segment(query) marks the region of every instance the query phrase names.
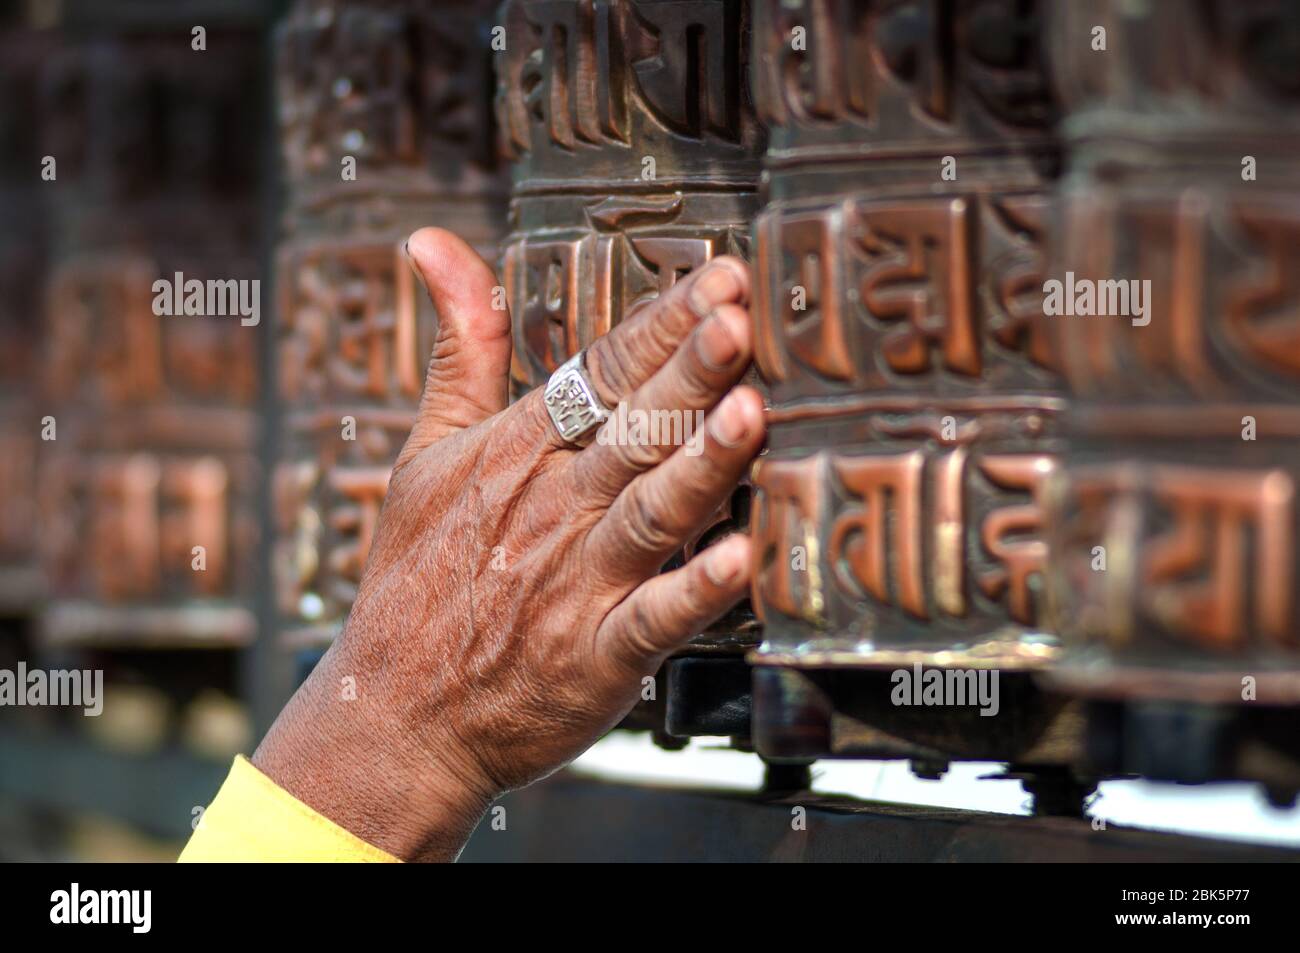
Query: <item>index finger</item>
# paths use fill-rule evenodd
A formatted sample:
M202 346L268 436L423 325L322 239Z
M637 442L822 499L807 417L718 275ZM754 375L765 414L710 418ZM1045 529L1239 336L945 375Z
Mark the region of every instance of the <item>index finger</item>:
M750 292L749 266L734 256L719 256L675 284L668 292L636 311L588 347L586 357L586 374L599 400L611 411L664 365L702 320L723 304L747 304ZM544 435L538 451L543 453L576 448L562 438L551 421L543 401L543 388L535 388L510 409L526 421L526 432L534 438L540 428Z
M598 397L610 410L647 380L662 366L701 321L719 306L732 303L747 304L750 291L749 267L735 256L720 256L677 283L669 291L592 343L587 351L587 372Z

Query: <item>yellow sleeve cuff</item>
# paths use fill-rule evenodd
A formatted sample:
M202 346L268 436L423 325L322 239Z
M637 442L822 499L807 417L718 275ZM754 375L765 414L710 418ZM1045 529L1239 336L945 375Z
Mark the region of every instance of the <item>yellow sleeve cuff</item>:
M398 859L362 840L293 797L256 768L244 756L237 756L230 772L214 800L203 814L191 838L179 857L179 862L347 862L398 863Z

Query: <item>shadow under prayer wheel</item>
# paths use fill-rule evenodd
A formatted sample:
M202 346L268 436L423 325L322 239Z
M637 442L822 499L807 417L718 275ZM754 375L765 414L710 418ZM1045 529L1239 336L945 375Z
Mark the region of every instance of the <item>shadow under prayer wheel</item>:
M1059 645L1043 624L1044 492L1060 458L1064 400L1039 328L1051 182L1056 170L1055 107L1044 64L1041 4L1000 2L899 3L762 0L755 5L753 76L756 105L770 135L765 171L768 201L755 226L757 365L771 393L768 451L754 467L755 608L763 625L763 643L749 658L757 667L754 731L759 752L773 757L870 756L942 763L951 757L1057 764L1068 758L1075 726L1059 701L1039 694L1026 674L1049 664ZM924 669L965 670L972 694L980 677L1004 694L997 715L981 716L974 699L921 702L920 684L900 702L894 694L900 675L921 680Z
M437 315L403 252L409 234L429 224L451 230L493 261L504 224L508 187L495 159L492 139L491 26L494 3L469 1L450 3L303 0L293 6L275 38L281 146L289 196L278 260L277 342L282 440L275 469L275 578L280 625L286 645L310 657L338 635L361 581L393 464L413 424L437 327Z
M512 230L503 254L503 275L512 316L514 345L512 376L516 395L541 384L567 359L692 270L721 254L748 256L748 228L756 211L762 139L745 87L749 5L738 0L576 0L557 2L510 0L500 8L508 50L497 54L497 116L505 153L513 160ZM695 639L687 654L736 654L755 641L752 614L744 605ZM749 489L743 486L684 552L683 557L745 524Z
M1300 252L1300 12L1293 5L1258 2L1116 4L1083 11L1062 5L1052 31L1067 118L1068 170L1060 191L1060 245L1051 270L1061 294L1045 303L1046 321L1072 398L1068 457L1051 497L1051 614L1068 647L1050 679L1064 690L1092 699L1088 757L1104 769L1185 781L1238 777L1259 780L1290 801L1300 782L1300 506L1295 495L1300 475ZM1107 49L1094 49L1099 26Z

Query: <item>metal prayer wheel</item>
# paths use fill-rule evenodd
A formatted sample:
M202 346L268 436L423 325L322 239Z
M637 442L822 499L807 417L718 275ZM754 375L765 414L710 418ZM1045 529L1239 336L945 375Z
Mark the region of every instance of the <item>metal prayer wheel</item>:
M41 415L30 421L29 434L40 434L39 487L42 558L50 589L41 627L46 646L148 647L239 646L252 640L256 627L251 606L259 541L256 521L258 330L237 313L176 313L160 305L154 282L164 280L183 296L186 281L256 281L256 153L225 146L252 138L257 116L242 109L256 74L256 47L237 36L213 36L204 61L171 37L147 33L68 45L50 53L40 75L41 152L57 159L57 179L42 183L51 256L45 285Z
M562 0L555 2L508 1L500 9L508 49L497 57L497 117L505 154L513 160L512 229L503 254L503 275L512 316L515 349L512 372L516 393L543 383L558 366L630 313L718 254L749 255L749 225L756 211L762 136L747 95L745 79L750 4L731 0ZM752 616L744 606L695 640L692 653L716 650L732 654L754 640ZM749 493L744 486L683 556L745 523Z
M1059 195L1059 235L1051 276L1061 283L1061 302L1044 317L1073 400L1069 453L1051 505L1053 620L1070 649L1051 673L1053 684L1096 701L1089 754L1104 768L1190 781L1224 777L1254 777L1292 795L1300 785L1294 706L1300 702L1300 406L1300 290L1295 279L1300 251L1300 56L1300 13L1290 4L1259 2L1183 3L1101 4L1086 12L1062 5L1052 30L1061 87L1069 112L1064 127L1070 162ZM1098 27L1104 30L1105 52L1094 49Z
M492 260L503 226L507 187L497 171L492 143L490 2L304 2L294 4L275 37L281 139L289 199L278 258L277 346L282 438L274 478L276 591L282 631L290 647L322 648L337 634L357 592L393 463L413 423L436 328L436 315L402 252L405 239L421 226L438 225L455 232Z
M890 706L888 671L915 666L1029 673L1049 663L1059 646L1043 623L1043 494L1061 452L1063 397L1034 317L1041 312L1047 218L1058 150L1053 130L1057 109L1046 75L1041 5L1003 2L898 3L762 0L755 5L753 81L759 117L771 129L765 171L768 201L755 225L756 361L771 394L769 449L754 468L755 607L764 626L762 646L754 652L757 750L772 756L867 755L943 762L950 755L1057 763L1069 747L1055 725L1059 707L1019 681L997 719Z

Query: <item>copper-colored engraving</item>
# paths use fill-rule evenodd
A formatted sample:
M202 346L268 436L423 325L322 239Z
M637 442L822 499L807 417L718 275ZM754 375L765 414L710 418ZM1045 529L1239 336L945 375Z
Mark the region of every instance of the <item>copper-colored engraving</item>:
M136 642L140 640L242 642L252 638L251 592L255 574L256 429L252 406L255 389L255 330L241 327L238 316L155 315L151 285L165 274L152 258L115 254L72 257L57 268L49 281L47 378L59 435L42 450L42 511L45 519L44 556L53 597L44 619L45 636L54 641Z
M832 526L827 557L830 566L848 566L853 577L844 588L860 584L877 602L898 604L905 612L922 619L929 617L922 597L920 483L925 458L918 450L895 456L838 460L835 469L847 492L862 503L847 510ZM897 566L893 580L888 577L888 566Z
M1300 702L1300 614L1295 600L1300 524L1295 495L1300 466L1294 416L1300 386L1300 290L1294 268L1300 228L1300 174L1293 63L1283 64L1265 39L1294 28L1293 12L1273 3L1212 3L1191 9L1158 1L1137 12L1103 3L1098 18L1057 10L1053 30L1063 49L1097 22L1110 22L1112 50L1100 63L1075 50L1060 57L1060 82L1071 111L1070 174L1063 180L1058 211L1061 229L1050 275L1113 284L1150 282L1146 314L1086 317L1052 316L1042 321L1078 406L1070 425L1070 451L1050 506L1053 623L1070 646L1052 680L1083 695L1127 704L1132 719L1151 698L1170 704L1288 705ZM1154 35L1182 38L1179 62L1144 52Z
M986 550L1001 563L1001 567L986 572L979 580L980 588L994 599L1007 591L1010 617L1023 624L1032 624L1037 614L1031 587L1034 579L1041 576L1046 564L1047 548L1042 536L1044 525L1042 504L1045 484L1057 466L1055 459L1047 455L988 456L981 463L981 469L991 482L1003 488L1028 491L1032 502L995 510L988 515L981 527L981 539Z
M788 565L792 554L776 548L809 536L807 571L767 571L755 579L754 601L765 608L764 644L750 659L762 665L893 667L904 661L1033 669L1049 660L1055 642L1042 623L1043 491L1059 447L1060 390L1036 314L1041 314L1046 208L1055 151L1038 5L977 2L950 4L763 0L755 5L754 89L760 115L770 124L768 203L756 222L756 359L771 392L769 455L757 472L756 528L782 521L780 496L763 492L764 480L814 453L826 461L800 496L825 500L823 515L795 535L765 537L764 566ZM822 604L814 616L789 596L821 579Z
M753 605L760 621L766 621L770 612L817 621L825 600L820 581L809 569L817 555L817 529L824 516L824 475L827 463L823 454L798 461L764 461L755 468L754 478L756 515L752 527L757 565Z
M750 4L736 0L689 0L665 4L648 0L508 0L500 10L511 43L497 61L497 111L506 153L513 161L512 227L501 262L515 331L512 376L516 394L544 383L564 361L695 268L722 254L749 256L749 225L755 213L762 138L744 88ZM715 649L752 640L752 616L745 606L722 621L698 643ZM741 488L732 503L683 555L744 523L749 488Z
M281 135L290 196L284 242L279 250L278 363L284 439L274 473L276 590L286 640L293 645L320 645L336 635L360 584L393 462L414 420L437 319L403 252L403 242L415 229L432 223L457 232L490 259L495 255L507 190L493 157L489 35L494 3L471 2L431 5L410 0L388 4L332 0L296 3L279 30L276 64L281 100ZM345 156L356 161L355 177L341 175Z

